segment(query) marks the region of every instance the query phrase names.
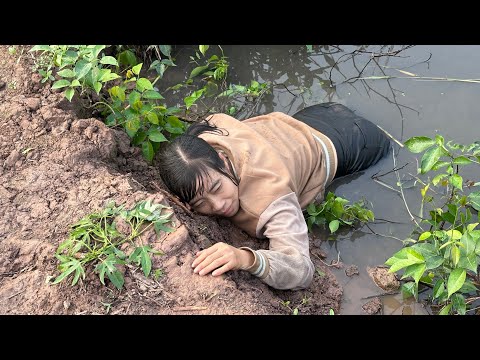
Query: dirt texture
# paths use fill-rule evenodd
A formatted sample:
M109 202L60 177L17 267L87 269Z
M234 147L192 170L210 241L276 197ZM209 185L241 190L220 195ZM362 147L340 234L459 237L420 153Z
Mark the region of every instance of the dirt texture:
M367 266L367 272L377 286L379 287L387 293L393 293L397 291L400 286L400 282L398 279L396 274L389 272L389 267L380 266L372 268Z
M76 96L70 104L59 90L50 90L51 85L41 83L41 77L32 71L33 59L26 53L30 47L26 46L22 56L9 54L7 45L0 47L0 314L292 314L292 309L298 309L298 314L328 314L331 308L339 314L342 289L332 273L317 256L311 256L318 271L309 289L297 291L283 291L272 289L258 279L243 271L232 271L220 277L200 276L193 273L191 265L195 252L221 240L236 246L249 246L253 248L268 248L267 242L251 238L225 219L207 217L189 213L174 201L165 190L155 165L150 165L143 160L139 149L131 146L128 136L121 130L106 127L100 119L93 118ZM67 238L72 224L91 212L100 210L110 201L129 206L141 200L151 199L172 207L174 233L162 233L157 237L153 231L144 233L140 240L163 252L153 258L153 268L162 270L164 275L156 279L144 276L140 269L130 265L124 267L125 287L118 291L107 278L105 286L91 267L86 269L86 279L71 287L71 278L54 286L47 279L59 275L58 262L54 255L59 244Z

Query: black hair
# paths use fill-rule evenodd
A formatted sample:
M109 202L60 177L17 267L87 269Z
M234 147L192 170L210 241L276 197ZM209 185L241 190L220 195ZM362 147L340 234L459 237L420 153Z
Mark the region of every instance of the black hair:
M198 137L198 135L208 132L221 135L225 135L221 129L205 121L190 125L186 132L165 145L158 154L161 178L170 191L177 196L185 203L188 203L198 194L202 195L205 190L205 179L208 178L208 170L212 169L232 180L238 186L239 181L235 176L230 164L228 161L228 169L216 150L203 139Z

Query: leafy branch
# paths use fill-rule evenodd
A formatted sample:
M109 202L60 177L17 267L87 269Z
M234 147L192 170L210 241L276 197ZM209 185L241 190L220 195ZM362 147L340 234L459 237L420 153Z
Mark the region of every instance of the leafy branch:
M150 255L163 255L163 253L154 249L150 245L136 246L135 241L139 236L153 226L157 236L162 232L170 232L174 230L164 224L171 221L172 212L163 213L163 209L171 209L161 204L153 204L149 200L139 202L131 210L125 210L123 205L117 207L114 202L110 202L103 210L89 214L71 226L71 230L67 239L58 246L55 256L60 262L58 268L61 272L51 284L56 284L73 275L72 286L76 284L80 278L85 279L86 275L85 270L90 263L95 266L94 270L99 276L101 283L105 285L105 274L109 279L120 290L124 284L124 274L119 270L119 266L133 263L141 267L144 273L148 278L152 269L152 263ZM128 226L129 234L125 235L117 229L118 222L123 220ZM126 242L126 248L134 248L131 253L127 254L122 250Z

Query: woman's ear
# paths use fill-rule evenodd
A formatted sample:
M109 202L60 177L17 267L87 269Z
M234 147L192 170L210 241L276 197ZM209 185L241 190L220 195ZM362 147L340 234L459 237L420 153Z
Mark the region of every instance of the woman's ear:
M223 160L227 168L229 167L228 158L223 151L219 150L221 151L218 151L218 153L219 157Z

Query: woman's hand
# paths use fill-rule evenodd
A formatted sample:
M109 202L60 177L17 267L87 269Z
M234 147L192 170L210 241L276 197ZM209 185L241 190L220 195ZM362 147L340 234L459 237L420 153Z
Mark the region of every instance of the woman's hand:
M245 269L253 265L255 259L253 254L250 251L236 248L223 242L219 242L208 248L196 253L196 258L191 265L194 269L194 273L197 273L202 276L212 272L212 276L218 276L230 270Z

